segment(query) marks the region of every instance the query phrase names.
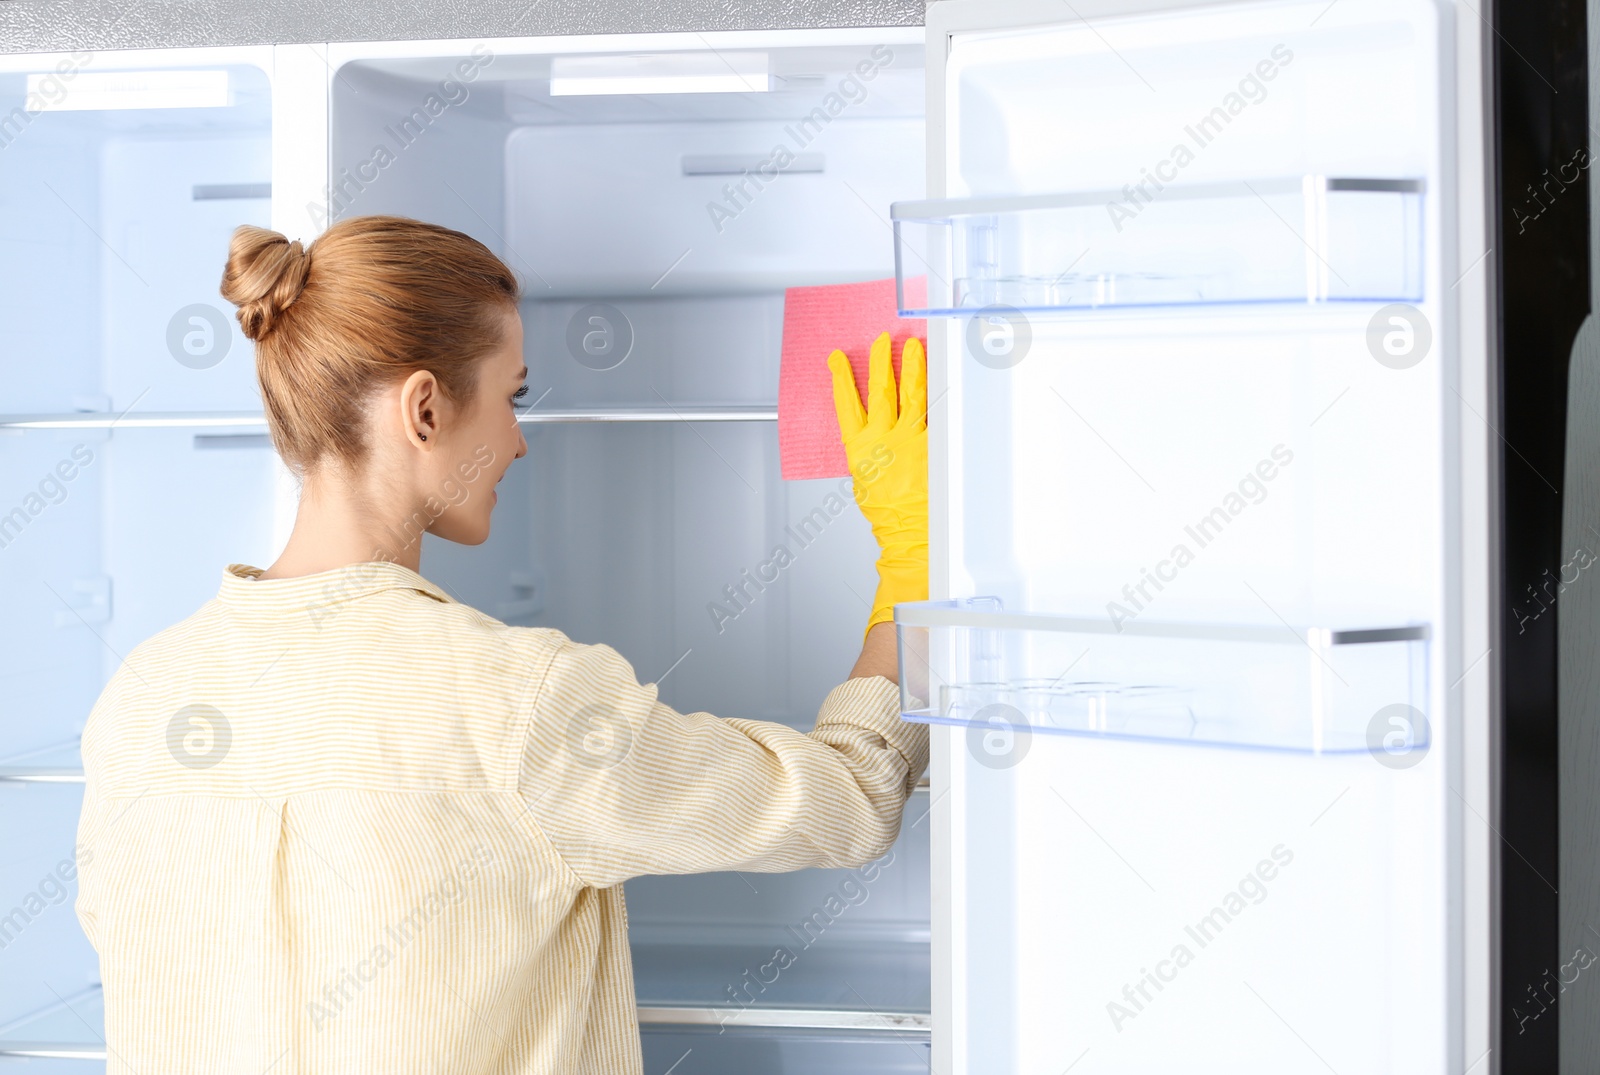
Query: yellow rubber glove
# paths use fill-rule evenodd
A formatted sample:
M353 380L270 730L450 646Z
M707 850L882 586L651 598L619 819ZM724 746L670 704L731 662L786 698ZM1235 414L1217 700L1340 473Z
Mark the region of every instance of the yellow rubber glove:
M877 567L880 580L867 627L892 620L894 604L928 599L928 464L926 422L926 369L922 341L912 337L903 344L898 392L891 362L891 336L886 331L875 340L870 350L867 407L863 409L847 355L835 349L827 361L833 377L834 400L857 502L881 548Z

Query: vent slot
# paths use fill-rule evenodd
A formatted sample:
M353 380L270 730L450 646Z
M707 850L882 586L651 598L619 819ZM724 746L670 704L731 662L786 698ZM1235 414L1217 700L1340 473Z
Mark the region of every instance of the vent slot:
M221 200L271 199L271 182L254 183L210 184L195 184L192 189L192 201Z
M706 176L741 175L751 172L759 172L764 167L770 170L774 164L772 154L691 154L682 156L682 175L687 176ZM790 165L781 169L781 174L822 174L825 170L825 156L819 153L794 154Z
M193 438L193 447L197 450L272 449L270 435L263 433L251 433L249 434L195 434Z

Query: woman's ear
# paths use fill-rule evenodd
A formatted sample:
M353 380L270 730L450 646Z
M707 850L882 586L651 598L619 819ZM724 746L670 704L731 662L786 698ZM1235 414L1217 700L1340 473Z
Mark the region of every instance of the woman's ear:
M402 426L408 438L419 447L426 443L436 443L438 439L441 395L437 380L431 371L420 370L411 374L401 387L400 404Z

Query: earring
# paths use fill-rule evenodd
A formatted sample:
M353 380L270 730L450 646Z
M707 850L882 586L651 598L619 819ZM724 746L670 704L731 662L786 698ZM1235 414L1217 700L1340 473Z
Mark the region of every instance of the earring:
M427 438L425 434L419 434L419 436L421 440L426 441Z

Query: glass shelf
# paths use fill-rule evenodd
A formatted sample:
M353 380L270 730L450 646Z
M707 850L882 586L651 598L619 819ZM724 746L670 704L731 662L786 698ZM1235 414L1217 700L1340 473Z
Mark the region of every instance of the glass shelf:
M900 314L907 317L970 315L991 306L1037 311L1204 304L1420 301L1423 290L1423 180L1407 178L1350 178L1311 176L1144 188L1148 199L1132 188L1030 196L896 202L892 207ZM927 276L927 300L918 306L913 278Z
M915 722L961 725L998 732L1016 731L1317 753L1360 753L1382 746L1397 726L1390 717L1405 717L1409 738L1399 747L1418 750L1428 744L1426 713L1429 626L1410 624L1353 629L1294 628L1284 625L1158 623L1135 620L1115 626L1105 619L1005 612L995 597L897 605L896 609L903 719Z
M668 1005L640 1003L637 1015L644 1033L686 1031L696 1028L737 1029L747 1034L836 1032L847 1040L863 1041L886 1035L898 1039L926 1040L932 1025L926 1008L920 1011L868 1010L857 1005L828 1008L781 1008L768 1005L739 1008L725 1001L718 1005ZM108 1054L103 1035L104 1007L101 987L95 987L66 998L22 1019L0 1026L0 1058L40 1058L74 1060L105 1060Z
M56 783L79 784L84 783L85 778L77 743L22 757L0 760L0 785L14 783ZM930 785L930 777L925 773L914 787L926 790ZM798 721L793 725L806 730Z
M21 1019L0 1026L0 1057L27 1057L57 1059L105 1060L106 1052L103 1036L104 1015L102 991L98 986L55 1001L43 1009Z
M84 779L78 739L51 746L41 750L0 758L0 785L19 783L83 783Z
M127 413L121 414L78 412L71 413L0 415L0 429L95 429L174 428L264 430L267 422L260 412L203 412ZM573 408L548 408L519 411L517 418L521 424L548 424L610 422L776 422L776 406L670 405L659 407Z

